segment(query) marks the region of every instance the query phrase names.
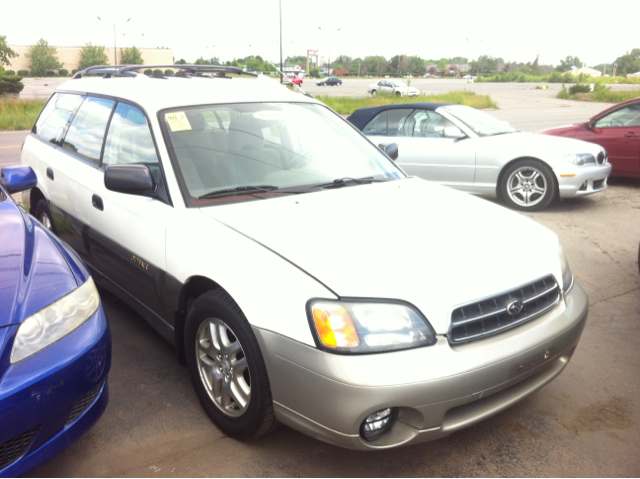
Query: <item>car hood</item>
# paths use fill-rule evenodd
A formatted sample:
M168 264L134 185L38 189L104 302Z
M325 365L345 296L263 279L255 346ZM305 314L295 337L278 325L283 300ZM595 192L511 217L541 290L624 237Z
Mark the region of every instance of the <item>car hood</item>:
M498 293L551 273L560 278L557 237L547 229L521 215L487 201L417 179L410 179L362 185L293 196L201 209L202 213L224 224L270 249L318 280L340 297L379 298L404 300L415 305L424 313L438 333L446 333L451 311L455 306Z
M76 288L77 282L65 259L46 231L23 210L10 201L0 202L0 328L12 324L18 324L28 317Z
M581 123L576 125L565 125L558 127L543 130L536 132L541 134L573 138L582 125Z
M558 159L567 154L589 153L595 156L603 149L599 145L585 141L569 138L532 133L517 132L514 133L492 136L481 138L483 147L489 150L496 149L496 151L505 150L511 151L515 150L522 151L526 151L528 156L538 156L547 160Z

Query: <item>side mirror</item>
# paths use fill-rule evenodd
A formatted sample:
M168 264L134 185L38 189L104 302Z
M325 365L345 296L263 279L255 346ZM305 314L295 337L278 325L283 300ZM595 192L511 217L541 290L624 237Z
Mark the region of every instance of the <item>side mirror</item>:
M445 127L443 133L445 138L449 138L460 139L466 137L466 136L458 127L452 126L448 126L450 127Z
M3 166L0 175L0 181L9 194L12 194L27 190L37 185L37 176L31 167L22 165Z
M388 145L380 144L378 146L388 157L394 161L396 161L398 157L399 153L398 145L396 143L392 143Z
M157 188L153 177L149 169L146 165L134 164L121 164L119 165L111 165L107 167L104 179L105 187L112 191L128 194L147 196L153 194Z

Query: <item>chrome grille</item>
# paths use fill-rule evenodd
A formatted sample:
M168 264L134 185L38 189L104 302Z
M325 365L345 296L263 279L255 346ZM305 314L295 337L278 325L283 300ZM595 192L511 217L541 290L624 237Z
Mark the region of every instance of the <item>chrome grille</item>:
M11 464L23 456L31 445L37 433L40 426L36 426L0 444L0 470Z
M100 383L95 387L88 393L73 404L72 408L65 424L67 426L83 413L87 408L93 404L102 389L104 383Z
M521 324L542 314L557 304L560 298L560 289L553 276L549 275L511 290L459 307L452 312L448 338L451 343L458 343L470 341L494 334ZM507 311L510 306L511 311Z

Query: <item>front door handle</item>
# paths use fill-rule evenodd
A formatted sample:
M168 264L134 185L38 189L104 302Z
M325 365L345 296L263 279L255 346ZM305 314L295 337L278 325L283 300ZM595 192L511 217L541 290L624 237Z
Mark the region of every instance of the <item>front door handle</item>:
M49 166L46 170L46 174L49 179L54 180L54 175L53 171Z
M92 197L92 203L93 207L101 211L103 211L104 207L102 198L97 195L94 194Z

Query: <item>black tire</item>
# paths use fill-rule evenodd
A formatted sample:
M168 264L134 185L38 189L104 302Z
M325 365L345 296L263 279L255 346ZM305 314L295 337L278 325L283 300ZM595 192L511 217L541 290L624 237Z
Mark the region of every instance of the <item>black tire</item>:
M36 219L47 229L55 234L56 230L51 213L46 200L41 198L36 205L35 214Z
M532 159L523 159L510 164L503 172L498 186L501 199L511 208L521 211L539 211L550 205L556 198L558 194L558 183L555 175L549 166L540 160Z
M217 427L226 435L238 439L254 439L268 433L279 425L275 418L269 381L265 364L256 338L247 320L237 304L224 291L216 290L204 293L193 302L188 310L185 327L185 349L188 369L197 395L204 410ZM246 397L246 386L248 386L248 400L236 392L241 388ZM230 384L235 385L235 393ZM217 336L211 341L212 334ZM221 393L217 398L217 389Z
M376 90L372 90L371 95L374 99L377 95L377 94Z
M400 92L396 92L396 96L400 97L401 95L401 93Z

